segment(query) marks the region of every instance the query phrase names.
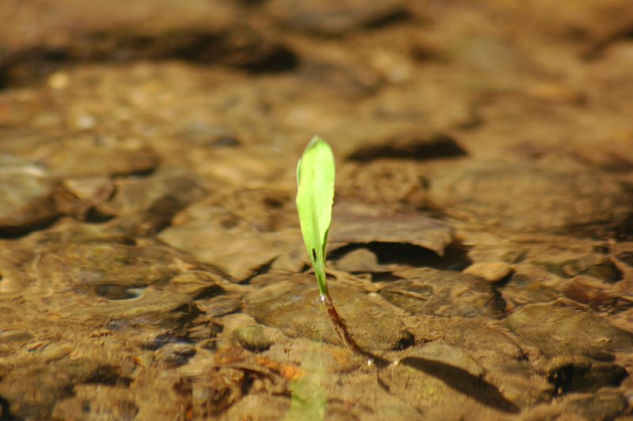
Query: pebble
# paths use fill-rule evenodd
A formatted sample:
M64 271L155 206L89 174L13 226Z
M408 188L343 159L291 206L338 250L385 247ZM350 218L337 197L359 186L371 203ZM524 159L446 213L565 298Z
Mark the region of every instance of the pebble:
M494 283L499 281L505 278L512 273L513 269L509 264L502 262L478 262L471 265L462 272L466 274L477 276L489 282Z

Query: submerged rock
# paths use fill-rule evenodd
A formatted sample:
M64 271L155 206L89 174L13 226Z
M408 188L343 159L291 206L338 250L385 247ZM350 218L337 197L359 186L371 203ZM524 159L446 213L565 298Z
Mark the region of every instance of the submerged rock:
M406 279L389 282L379 291L380 295L393 304L413 314L430 314L440 316L453 316L470 317L483 316L499 318L504 315L505 304L502 298L495 292L490 284L481 278L453 271L449 271L426 268L416 268L393 272L393 274Z
M548 381L554 385L558 394L562 394L574 392L597 392L601 387L618 386L627 377L627 373L625 369L619 365L607 362L596 362L586 357L572 356L555 357L549 363L547 369L547 375Z
M41 225L52 221L59 214L54 197L56 186L56 182L44 169L8 156L0 156L0 235L10 235L22 233L35 229Z
M413 348L404 352L397 365L390 365L379 374L381 380L389 388L390 392L422 411L427 419L499 419L506 415L518 413L519 409L515 404L506 399L498 389L483 378L481 369L469 356L459 349L448 346L432 346L428 350L426 346ZM441 347L451 352L437 354Z
M282 280L253 292L246 297L246 312L252 316L260 323L278 328L291 337L303 337L318 341L323 340L330 343L341 344L340 339L332 328L324 308L318 299L319 294L315 284L305 276ZM413 336L388 308L361 290L340 286L330 286L332 298L337 309L346 322L350 331L361 347L370 351L381 351L405 348L413 342Z
M339 35L403 15L405 11L401 0L386 0L376 1L369 4L356 0L332 1L321 2L312 0L299 3L286 0L274 0L268 6L268 12L283 24L303 31L332 36Z
M507 319L507 324L512 331L528 342L537 347L548 357L553 357L563 355L580 355L600 360L611 359L616 351L630 351L633 347L633 334L613 326L606 319L598 317L588 312L555 303L525 305L513 312Z
M477 262L466 268L463 273L480 277L492 283L497 282L509 276L512 272L512 267L508 264L504 262Z
M533 162L509 163L495 162L470 162L435 175L431 180L432 199L448 213L491 226L498 226L515 230L541 230L572 231L580 229L597 229L601 227L614 227L625 220L630 213L631 195L617 181L592 169L565 161L557 163L549 162Z

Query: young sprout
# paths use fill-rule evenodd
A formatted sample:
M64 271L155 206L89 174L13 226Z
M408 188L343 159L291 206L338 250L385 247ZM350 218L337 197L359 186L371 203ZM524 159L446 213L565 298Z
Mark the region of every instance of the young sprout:
M328 143L315 135L309 143L297 165L297 189L296 203L299 216L302 235L316 276L319 290L322 300L329 296L325 268L326 245L331 219L334 195L335 165L332 150Z
M385 360L361 349L348 331L345 321L338 313L329 294L325 268L326 246L331 220L334 195L335 167L334 158L331 148L327 142L315 135L309 143L297 165L297 190L296 203L299 216L302 235L316 276L321 300L325 307L333 327L336 332L342 340L352 351L368 358L373 362L380 362Z

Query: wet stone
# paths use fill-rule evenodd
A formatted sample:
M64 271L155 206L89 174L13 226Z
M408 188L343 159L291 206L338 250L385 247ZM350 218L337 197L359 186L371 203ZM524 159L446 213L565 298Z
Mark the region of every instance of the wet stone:
M267 350L273 344L273 340L265 331L264 327L256 325L241 326L233 332L233 336L239 343L242 346L246 349L255 352L261 352Z
M549 302L557 299L562 296L561 292L534 279L521 273L515 273L505 285L500 289L500 291L509 309L525 304L543 302Z
M358 203L350 202L341 202L334 207L333 216L337 229L332 231L330 240L333 249L343 244L379 242L388 243L409 244L433 251L438 255L443 255L446 247L453 242L453 231L448 225L437 219L432 218L421 213L394 213L385 208L374 206L370 209Z
M502 280L512 273L512 267L506 263L502 262L478 262L470 266L463 271L464 274L474 275L493 283Z
M622 279L623 275L621 270L607 257L595 255L590 255L575 259L571 259L560 261L553 260L549 261L535 261L534 263L542 266L552 273L562 277L569 278L580 275L593 277L607 283L612 284Z
M605 421L615 419L617 416L625 414L629 406L626 398L619 390L612 388L605 388L597 391L595 394L571 394L562 402L568 412L577 413L581 415L586 419L590 420Z
M154 355L157 363L163 368L175 368L187 364L190 359L195 356L196 350L193 346L183 343L169 343L159 349Z
M161 232L160 239L175 247L189 252L199 260L214 265L237 281L242 281L267 270L274 266L287 271L299 271L306 260L305 250L296 218L296 210L292 194L285 189L259 188L240 190L240 194L221 192L210 194L208 198L189 207L175 217L172 226Z
M512 340L504 329L500 326L495 325L491 323L481 323L481 319L463 319L452 325L446 332L443 339L448 343L455 346L459 346L475 358L484 368L489 369L518 361L524 359L524 354L518 344Z
M36 228L41 225L51 221L57 216L58 212L54 198L56 184L46 171L39 167L31 165L8 156L0 156L0 235L13 234L19 234Z
M427 419L496 419L519 412L519 408L504 397L496 387L482 378L480 369L464 352L454 350L435 359L437 348L431 352L425 352L423 347L416 347L405 351L398 364L389 366L380 372L380 379L389 389L391 393L422 411ZM469 371L474 369L474 374Z
M318 341L324 341L335 344L341 344L340 340L332 328L324 308L319 301L318 290L311 279L301 276L291 280L279 279L278 282L254 291L246 297L246 312L255 318L259 323L278 328L289 337L303 337ZM368 350L378 351L404 348L413 342L412 335L388 308L362 291L347 287L330 285L330 293L337 310L345 320L350 331L360 346Z
M582 227L586 230L613 227L625 220L630 211L631 198L623 186L614 180L592 169L575 164L546 162L507 163L495 161L491 162L471 162L434 175L431 180L431 197L448 213L484 224L503 227L516 230L552 230L576 232Z
M616 257L618 260L622 262L631 267L633 267L633 251L626 251L619 253Z
M174 216L189 205L205 196L206 190L191 177L185 174L176 174L167 174L147 179L134 179L122 181L119 186L111 205L117 212L120 219L119 225L126 231L142 235L153 234L169 226Z
M436 342L432 342L417 348L413 353L417 357L441 363L462 369L475 377L481 377L484 373L484 369L469 355L462 349L452 345ZM405 352L405 358L409 353Z
M615 313L630 309L633 305L633 301L627 296L617 292L609 285L602 282L595 278L587 276L577 276L570 280L563 288L563 292L566 297L589 306L596 311L604 311L610 313Z
M44 163L55 174L61 177L119 176L124 175L146 174L152 171L158 166L159 158L155 151L149 147L127 146L107 143L99 144L87 139L80 139L75 145L69 146L52 151L46 156Z
M58 200L60 210L65 214L73 215L80 219L106 219L114 215L114 209L106 203L113 193L115 189L114 184L110 178L102 176L100 177L74 178L68 178L63 181L63 185L67 195L63 196L66 200Z
M497 325L493 323L482 323L481 319L464 319L452 325L446 333L444 339L450 344L458 346L466 352L486 371L485 377L487 381L499 388L507 399L519 406L531 406L539 402L550 399L553 393L553 387L528 361L524 352L505 330L501 324Z
M549 362L547 370L547 375L548 381L554 385L558 394L562 394L574 392L581 392L592 393L603 387L615 386L616 388L627 376L626 369L616 364L605 362L596 362L586 357L572 356L568 357L556 357Z
M160 234L160 238L167 243L179 249L191 252L200 261L212 264L237 281L243 281L253 276L278 260L286 260L289 268L297 271L301 268L304 256L301 235L299 229L284 230L278 232L256 233L251 230L231 229L210 225L203 221L193 221L184 225L168 228ZM294 253L301 249L301 253Z
M97 419L102 418L123 421L131 421L135 419L139 412L139 406L134 400L133 392L128 388L122 387L102 387L101 385L83 384L74 387L74 396L57 402L52 413L52 419L56 420L61 419L69 421L80 421L88 419Z
M9 370L5 367L0 368L0 396L8 399L12 403L11 408L15 415L28 419L50 419L51 413L56 402L73 395L73 386L78 383L94 382L99 383L99 374L110 369L94 360L80 358L78 359L67 359L22 367L19 371ZM33 389L33 383L23 379L37 379L37 387Z
M347 253L337 260L335 264L338 269L352 273L357 272L379 272L384 270L378 263L377 256L371 251L366 248L358 248L360 249L353 250Z
M449 271L426 268L417 268L397 271L392 273L404 279L387 283L379 292L381 296L391 303L413 314L428 314L447 317L451 316L472 317L482 316L499 318L504 315L505 303L495 292L489 283L480 278L453 271Z
M373 208L379 205L388 209L401 207L404 212L410 212L411 208L424 208L428 206L428 202L423 179L418 165L413 162L393 159L387 160L378 159L366 163L346 162L342 167L337 178L337 196L343 198L360 202L364 204L371 203ZM336 207L340 205L341 201L337 200L335 204L335 212L337 212Z
M64 233L46 232L36 235L32 240L41 243L35 250L37 254L35 269L42 279L48 279L48 288L73 288L112 298L128 294L137 295L134 291L125 291L126 288L139 288L158 283L165 283L179 271L180 259L175 251L151 239L141 240L92 229L91 227L78 226L67 229ZM124 288L117 292L116 287Z
M381 142L369 141L364 141L362 146L348 155L347 159L352 161L367 162L377 159L429 160L435 158L447 158L458 157L466 155L466 151L453 139L445 135L439 134L428 135L415 133L401 133L395 136L389 136Z
M554 303L525 305L513 312L507 319L507 325L516 334L531 344L539 348L544 355L550 357L569 355L576 355L585 356L599 360L611 360L615 352L622 351L629 351L633 346L633 334L613 326L607 320L574 308ZM582 331L582 335L577 334Z
M311 0L299 3L287 0L275 0L270 2L267 8L268 12L283 24L302 31L331 36L340 35L357 29L406 15L402 2L398 0L382 0L369 3L357 0L331 1L326 2Z

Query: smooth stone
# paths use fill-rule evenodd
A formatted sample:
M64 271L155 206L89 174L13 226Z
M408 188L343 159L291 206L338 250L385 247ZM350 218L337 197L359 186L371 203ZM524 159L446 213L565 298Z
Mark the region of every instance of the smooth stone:
M619 416L627 413L630 407L626 396L620 391L614 388L603 388L592 394L571 394L565 397L562 402L566 409L566 413L577 413L589 420L612 420Z
M354 0L332 1L322 1L308 0L298 3L287 0L275 0L267 3L267 11L282 24L299 30L328 36L341 35L390 18L405 13L402 2L398 0L377 0L368 4L362 1Z
M335 264L338 270L346 271L351 273L358 272L379 272L383 270L378 263L377 256L371 251L365 248L358 248L360 249L353 250L338 259Z
M342 344L332 327L323 306L319 301L319 293L313 280L305 276L298 276L289 280L280 279L277 283L266 286L247 295L245 311L262 324L279 328L286 335L292 337L303 337L335 344ZM342 286L330 285L330 291L335 307L346 322L349 330L360 346L369 351L380 351L402 349L413 342L413 336L388 308L362 291Z
M539 303L553 301L563 296L561 292L551 287L546 285L535 276L528 276L522 273L514 273L509 280L500 290L504 300L507 304L507 309L510 310L518 306L533 303Z
M447 317L451 316L470 317L484 316L488 317L499 318L504 315L505 304L501 298L496 295L489 283L477 277L453 271L432 269L433 268L412 268L393 272L393 274L406 279L389 282L379 292L381 296L391 303L413 314L428 314Z
M484 373L484 369L467 353L459 347L443 343L436 342L432 342L423 345L423 346L416 348L415 356L453 366L464 370L476 377L482 376Z
M553 358L548 364L546 369L548 381L556 387L558 394L575 393L593 393L604 387L612 386L617 387L628 375L625 368L616 364L607 362L596 362L586 357L578 356L563 356Z
M267 350L274 343L271 337L266 334L264 327L257 325L250 325L248 326L243 326L233 331L233 337L238 341L241 346L250 351L257 352L261 352Z
M490 226L502 227L519 231L544 231L575 232L584 229L589 232L615 226L630 214L630 196L624 187L612 178L590 168L566 161L556 162L526 162L474 161L451 167L449 171L435 174L431 179L430 198L450 214Z
M549 357L564 355L581 355L600 360L607 360L612 359L613 353L619 351L630 351L633 347L633 333L614 327L605 319L595 316L589 312L554 303L530 304L517 309L507 319L507 325L516 334L531 344L540 349L542 353Z
M512 273L512 268L509 264L502 262L477 262L464 269L463 273L480 277L491 283L497 282L503 279Z
M613 284L622 279L623 275L622 271L614 264L612 260L604 256L592 255L587 255L576 259L554 260L540 260L534 261L534 264L542 266L550 272L559 276L566 278L570 278L581 275L586 276L590 276L608 284Z
M500 391L482 377L481 368L464 353L452 348L451 352L437 359L439 348L424 351L424 347L415 347L405 351L397 364L390 365L379 373L380 380L387 386L391 393L413 406L423 413L427 419L500 419L504 416L518 413L519 409L515 404L506 399Z
M431 250L438 255L442 256L446 247L454 241L452 228L440 220L432 218L421 213L394 213L383 207L375 206L369 208L364 204L352 202L340 202L334 207L333 218L337 228L331 232L329 239L332 249L351 243L368 243L375 242L398 243L405 243Z
M123 230L140 235L149 235L154 234L164 229L172 224L172 219L181 211L194 202L202 198L208 192L199 183L187 174L177 173L170 173L147 179L130 179L120 182L115 196L111 203L111 207L115 209L120 221L120 225Z
M57 184L44 169L21 161L10 156L0 156L0 233L12 234L24 232L50 221L58 215L58 211L54 196Z

